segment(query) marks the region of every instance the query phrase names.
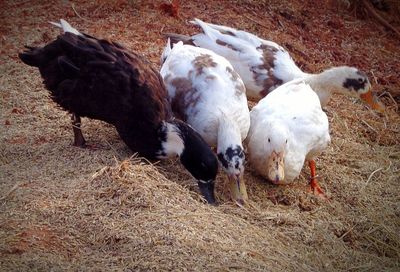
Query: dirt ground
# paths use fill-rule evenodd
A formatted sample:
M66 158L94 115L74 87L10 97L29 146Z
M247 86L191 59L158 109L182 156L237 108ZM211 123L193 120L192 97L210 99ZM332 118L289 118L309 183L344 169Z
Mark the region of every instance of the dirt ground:
M159 7L164 1L21 1L0 2L0 208L0 271L132 271L136 270L245 271L400 271L400 124L399 107L400 38L379 24L359 6L347 6L351 1L250 1L181 1L176 18ZM298 64L307 72L318 72L331 66L344 65L356 66L366 72L387 108L386 113L378 114L352 98L336 95L326 109L330 121L332 142L326 152L317 158L317 168L322 186L330 197L330 201L319 200L305 191L309 170L305 167L293 186L274 186L256 175L248 164L245 172L250 200L248 207L241 208L231 203L222 175L218 178L216 192L220 206L212 207L203 202L191 177L177 161L168 160L151 165L133 156L111 126L98 121L83 119L83 131L88 141L94 148L83 149L72 146L72 131L68 114L62 111L50 100L37 70L22 63L17 56L25 45L42 45L56 37L60 31L47 23L63 18L83 32L117 41L149 58L157 66L165 42L161 32L195 33L196 29L187 21L196 17L211 22L243 29L280 44L288 49ZM391 6L389 11L379 11L395 28L400 29L399 21L391 15L400 8Z

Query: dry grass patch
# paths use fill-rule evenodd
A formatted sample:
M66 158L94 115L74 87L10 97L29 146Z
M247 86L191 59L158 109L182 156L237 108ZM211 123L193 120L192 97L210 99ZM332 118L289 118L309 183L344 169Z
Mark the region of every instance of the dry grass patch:
M313 271L398 271L400 264L400 190L400 122L397 92L400 88L397 73L399 66L399 42L370 20L361 20L337 6L311 1L249 1L234 1L181 2L178 19L159 11L160 1L75 2L73 11L71 2L55 3L39 1L8 1L0 12L6 23L0 25L0 187L0 271L80 271L180 270ZM51 103L37 71L20 63L16 56L25 44L41 45L57 36L58 30L48 25L47 21L65 18L73 25L93 35L118 40L132 50L141 52L156 64L164 44L161 32L194 33L198 30L187 22L194 17L247 30L286 46L304 71L317 72L334 65L353 65L368 72L374 87L381 94L388 111L383 115L377 114L358 102L343 96L335 96L327 108L331 128L332 144L316 161L321 184L332 200L324 202L305 192L309 172L306 166L294 186L276 186L269 184L253 172L251 165L247 165L245 175L251 201L248 207L240 208L230 202L223 175L218 176L216 196L221 205L214 207L204 204L193 180L177 161L165 161L152 165L135 157L121 141L113 128L101 122L83 119L83 128L86 139L98 148L92 150L71 147L72 133L69 116Z

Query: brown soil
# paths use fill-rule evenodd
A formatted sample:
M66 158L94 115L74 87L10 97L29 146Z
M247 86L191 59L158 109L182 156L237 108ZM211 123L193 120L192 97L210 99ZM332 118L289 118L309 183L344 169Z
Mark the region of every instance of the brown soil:
M357 5L346 8L347 1L181 1L169 6L167 1L59 1L1 1L0 23L0 271L76 271L191 270L306 271L399 271L400 261L400 142L399 89L400 41L393 33L383 27ZM122 142L112 127L99 121L83 119L83 131L92 148L84 149L73 147L70 117L51 102L37 70L21 63L16 55L27 45L41 45L55 38L60 31L47 23L63 18L81 31L118 41L130 49L142 53L157 65L164 45L162 32L195 33L196 29L187 22L193 17L246 30L285 46L305 71L318 72L325 68L338 65L351 65L366 71L387 108L385 115L377 114L358 101L339 95L334 97L327 108L331 126L332 144L317 160L317 168L322 186L331 199L325 203L305 191L309 172L307 167L293 186L273 186L256 175L248 164L245 176L251 201L248 207L240 208L231 203L221 174L215 191L221 206L213 207L203 203L193 180L177 161L165 161L152 165L136 158L129 159L132 153ZM379 12L398 30L400 25L395 1L389 1L392 10Z

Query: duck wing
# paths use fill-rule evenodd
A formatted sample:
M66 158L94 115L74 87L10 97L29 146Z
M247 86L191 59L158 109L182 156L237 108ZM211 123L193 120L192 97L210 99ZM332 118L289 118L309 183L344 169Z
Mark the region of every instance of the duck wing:
M25 52L19 55L22 61L29 65L38 67L43 78L46 88L50 91L52 99L63 108L82 117L87 117L104 121L115 126L121 137L131 149L139 152L148 157L153 157L156 151L160 149L160 143L157 132L163 120L172 118L171 110L167 100L167 94L162 79L157 70L152 67L151 63L139 55L129 52L119 44L105 40L101 40L85 35L79 36L72 33L66 33L61 35L55 40L42 48L30 48Z
M80 36L70 33L65 33L49 44L42 48L32 48L19 56L28 65L39 67L42 76L47 89L50 90L52 99L66 110L73 112L79 115L101 120L117 126L120 123L127 124L132 117L158 124L162 120L171 116L169 107L166 99L167 95L161 78L158 73L149 62L139 55L129 52L119 44L105 40L100 40L86 35Z
M274 89L284 83L296 78L305 76L285 49L276 43L262 39L253 34L247 32L224 26L207 23L197 19L191 22L201 27L203 32L191 37L191 41L196 45L202 47L207 48L223 56L229 60L245 82L248 96L254 98L258 99L265 96Z
M219 32L218 36L223 35L234 37L241 40L249 43L256 47L260 46L263 42L268 42L252 34L245 31L238 30L230 27L219 25L208 23L205 22L196 18L191 23L196 25L202 28L204 34L209 35L215 35L216 32L213 32L213 30ZM213 33L215 34L210 34Z

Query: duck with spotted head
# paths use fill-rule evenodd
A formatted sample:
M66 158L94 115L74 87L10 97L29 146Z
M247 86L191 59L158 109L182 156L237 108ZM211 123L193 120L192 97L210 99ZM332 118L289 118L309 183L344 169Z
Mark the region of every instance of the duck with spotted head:
M248 198L243 178L245 157L242 142L246 137L250 126L250 118L244 84L229 62L224 58L206 49L196 47L189 45L184 45L180 42L171 48L169 41L163 53L161 73L167 88L173 111L200 133L207 143L217 148L218 158L223 169L227 173L232 197L238 204L243 205Z
M85 141L80 128L80 117L85 117L101 120L114 125L122 139L131 150L151 160L179 156L181 162L185 167L197 180L202 194L209 203L215 203L214 188L214 183L218 169L218 160L208 145L197 132L185 123L173 117L164 83L158 71L143 57L126 49L118 43L100 39L82 33L71 27L66 21L61 20L59 25L65 32L43 47L28 47L26 51L18 55L25 64L39 68L40 73L44 81L45 86L50 92L52 100L65 110L73 114L73 129L75 137L74 145L84 147Z
M192 36L188 36L169 33L165 35L170 38L172 42L182 41L186 44L190 44L211 50L229 60L242 79L245 84L248 98L254 100L259 100L281 85L294 79L301 78L318 94L322 106L324 107L329 101L332 94L337 93L358 97L372 107L380 112L384 112L384 106L378 100L371 90L371 85L366 74L354 67L342 66L328 69L319 74L312 74L303 72L296 64L288 52L282 47L274 42L262 39L253 34L225 26L208 23L195 19L192 23L200 27L202 32Z

